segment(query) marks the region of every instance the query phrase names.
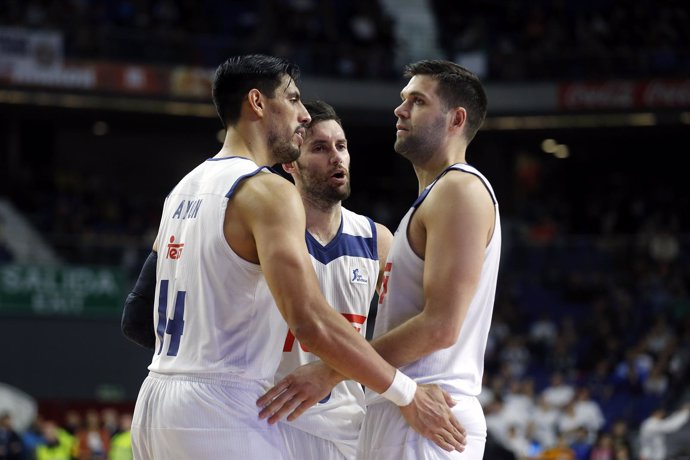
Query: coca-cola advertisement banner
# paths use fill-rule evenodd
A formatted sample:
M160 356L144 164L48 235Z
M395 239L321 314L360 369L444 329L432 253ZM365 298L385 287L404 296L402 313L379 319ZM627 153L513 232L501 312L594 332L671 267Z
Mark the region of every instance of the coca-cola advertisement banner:
M562 110L597 110L634 109L685 108L690 107L690 79L676 80L622 81L588 82L564 84L559 87L558 96L558 107Z

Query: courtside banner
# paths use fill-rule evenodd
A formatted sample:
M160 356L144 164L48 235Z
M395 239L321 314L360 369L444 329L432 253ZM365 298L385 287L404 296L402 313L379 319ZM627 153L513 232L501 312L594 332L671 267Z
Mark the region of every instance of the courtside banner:
M20 315L98 317L119 317L126 294L123 270L115 267L63 266L5 264L0 266L0 315Z
M643 109L677 109L690 108L690 79L680 79L678 80L622 81L587 82L583 83L570 83L560 85L558 91L558 108L564 111L575 110L620 110Z

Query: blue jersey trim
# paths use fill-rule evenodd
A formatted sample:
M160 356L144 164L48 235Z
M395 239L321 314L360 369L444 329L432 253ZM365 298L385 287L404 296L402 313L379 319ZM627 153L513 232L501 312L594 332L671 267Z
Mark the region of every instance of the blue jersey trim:
M411 207L418 208L424 200L435 184L446 174L450 171L453 170L461 171L470 174L474 175L478 177L487 190L494 204L498 203L497 202L496 198L483 177L475 171L473 167L464 163L454 164L449 166L436 177L430 186L423 190L423 192L419 195ZM469 170L457 166L462 166L460 165L465 165L473 169Z
M246 179L254 176L261 172L262 170L266 170L274 174L276 173L270 168L266 166L262 166L257 169L256 170L241 176L237 179L225 196L229 199L234 193L236 189L242 181Z
M233 159L237 159L237 158L246 160L251 161L249 158L241 156L229 156L225 157L221 157L217 158L212 157L207 159L207 161L223 161Z
M334 239L325 246L323 246L307 231L305 237L309 254L321 263L325 265L341 257L346 256L365 258L373 260L378 260L375 233L374 228L374 238L351 235L342 233L343 225L342 220L339 229Z

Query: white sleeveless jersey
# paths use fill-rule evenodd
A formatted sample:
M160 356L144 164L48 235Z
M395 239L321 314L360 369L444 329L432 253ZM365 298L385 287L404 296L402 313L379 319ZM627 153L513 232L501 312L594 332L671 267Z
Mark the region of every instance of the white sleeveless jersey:
M276 307L260 266L242 259L229 246L224 236L223 225L226 208L240 182L257 174L272 173L267 168L258 166L247 158L230 157L208 160L198 166L180 181L165 200L158 236L157 284L154 311L154 326L156 330L156 346L149 370L165 374L203 374L213 378L242 378L272 381L279 362L280 350L288 327Z
M407 235L407 231L411 217L429 193L433 193L433 186L452 170L473 174L481 179L490 194L495 206L495 228L491 239L486 249L478 288L471 302L459 336L455 344L448 348L439 350L401 368L404 373L419 383L437 383L452 394L475 396L480 393L484 366L484 357L493 309L501 249L501 230L498 206L494 192L486 178L473 167L465 164L456 164L450 166L424 190L404 217L396 230L385 268L384 291L380 299L373 337L377 337L396 327L421 312L424 304L423 284L424 262L412 251ZM367 392L367 404L384 400L374 392ZM449 246L449 254L457 250Z
M371 219L343 208L341 225L335 238L324 247L310 234L306 233L307 246L322 290L327 301L350 322L356 330L365 336L368 313L375 292L379 268L376 227ZM329 397L309 409L295 421L286 423L316 436L339 443L349 443L355 449L364 412L364 396L362 386L354 380L347 380L335 386ZM285 337L281 363L276 377L276 381L289 373L300 365L317 360L316 356L304 349L289 331Z

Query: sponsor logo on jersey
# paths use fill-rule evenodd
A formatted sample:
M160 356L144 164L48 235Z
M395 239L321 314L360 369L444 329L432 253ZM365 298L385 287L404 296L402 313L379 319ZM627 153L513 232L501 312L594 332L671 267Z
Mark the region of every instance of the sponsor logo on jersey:
M367 319L366 316L350 313L340 313L346 319L351 322L353 327L358 333L362 334L363 326ZM293 331L288 330L285 342L284 343L283 352L292 352L296 338L292 332ZM308 348L300 343L299 345L301 350L305 352L309 352Z
M167 246L166 258L176 260L180 258L182 254L182 251L184 247L184 243L175 243L175 239L174 235L170 235L169 243Z
M365 269L358 267L350 267L350 283L359 284L368 284L369 278L367 271Z
M379 295L379 302L378 300L379 305L383 304L384 299L387 294L388 290L388 282L392 268L392 262L387 262L384 269L384 276L380 294Z

